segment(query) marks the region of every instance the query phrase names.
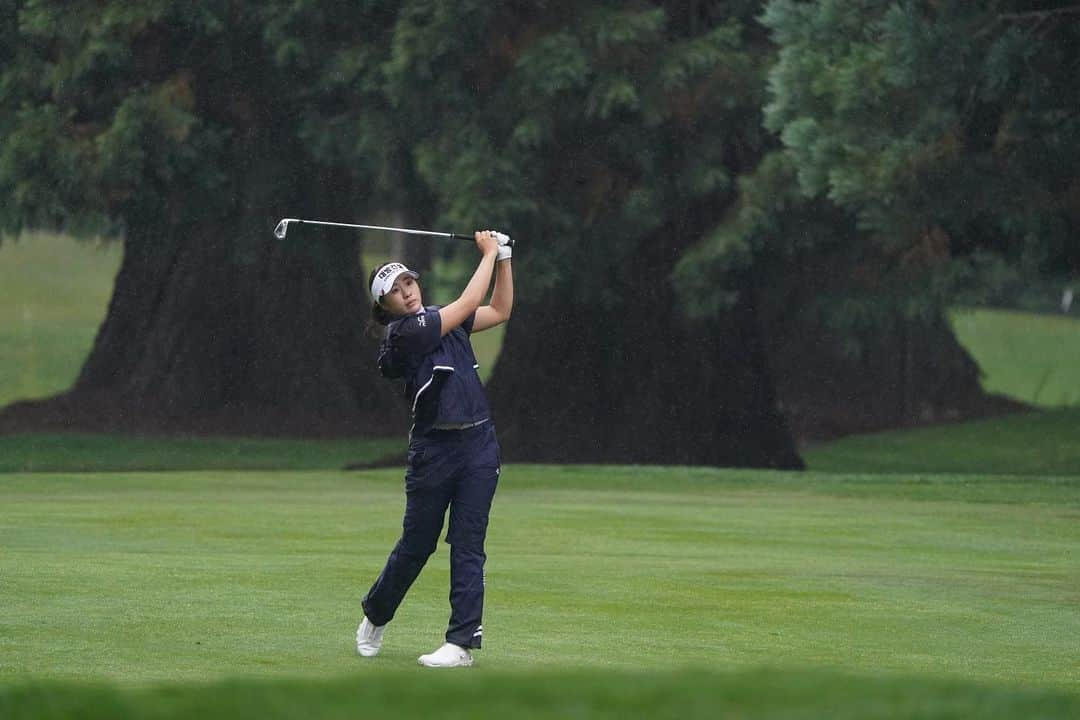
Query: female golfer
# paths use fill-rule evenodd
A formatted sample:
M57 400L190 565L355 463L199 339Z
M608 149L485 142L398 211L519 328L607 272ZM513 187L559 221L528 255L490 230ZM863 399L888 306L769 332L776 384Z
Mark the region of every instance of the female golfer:
M449 526L446 539L450 546L450 619L443 646L419 658L419 664L431 667L472 666L471 649L481 648L485 553L484 544L490 508L500 472L500 452L469 336L507 321L513 305L511 250L504 235L486 231L474 235L483 257L460 298L442 307L423 305L418 275L400 263L387 263L373 270L370 279L373 320L387 327L377 363L384 377L403 380L413 415L405 480L406 503L402 536L392 550L382 572L363 599L364 617L357 631L357 652L364 657L376 656L381 647L384 630L436 546L449 507ZM489 305L481 305L495 271L495 283Z

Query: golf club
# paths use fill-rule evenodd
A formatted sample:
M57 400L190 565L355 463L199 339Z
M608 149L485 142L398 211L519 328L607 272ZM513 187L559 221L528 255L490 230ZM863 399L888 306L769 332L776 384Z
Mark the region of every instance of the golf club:
M403 228L357 224L288 218L284 218L278 224L274 231L274 235L279 239L285 239L290 223L341 227L355 229L394 232L416 235L423 235L465 240L470 242L475 239L472 235ZM513 245L513 240L509 238L508 245Z

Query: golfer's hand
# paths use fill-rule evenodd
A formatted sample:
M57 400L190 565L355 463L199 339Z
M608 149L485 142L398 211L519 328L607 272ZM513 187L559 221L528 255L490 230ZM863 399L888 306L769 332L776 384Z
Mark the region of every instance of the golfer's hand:
M485 256L491 254L497 254L498 250L498 241L494 232L490 231L477 231L475 234L476 243L478 248Z
M498 242L498 248L497 261L502 261L511 259L512 255L512 240L508 235L495 231L490 231L493 232Z

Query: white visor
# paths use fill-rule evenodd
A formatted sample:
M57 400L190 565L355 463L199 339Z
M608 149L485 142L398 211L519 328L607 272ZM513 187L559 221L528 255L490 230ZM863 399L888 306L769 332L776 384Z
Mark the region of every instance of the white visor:
M386 265L377 272L372 281L371 290L372 297L375 302L379 302L381 298L391 290L396 279L404 274L419 280L419 274L410 270L404 265L400 263L394 262Z

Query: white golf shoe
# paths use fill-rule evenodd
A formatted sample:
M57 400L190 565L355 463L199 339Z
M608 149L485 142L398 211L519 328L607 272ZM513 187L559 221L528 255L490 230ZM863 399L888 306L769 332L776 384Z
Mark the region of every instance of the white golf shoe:
M450 643L446 643L430 654L421 655L418 659L419 664L428 667L467 667L473 665L473 657L468 649Z
M385 626L375 626L365 616L357 629L356 638L357 653L364 657L373 657L377 655L381 648Z

